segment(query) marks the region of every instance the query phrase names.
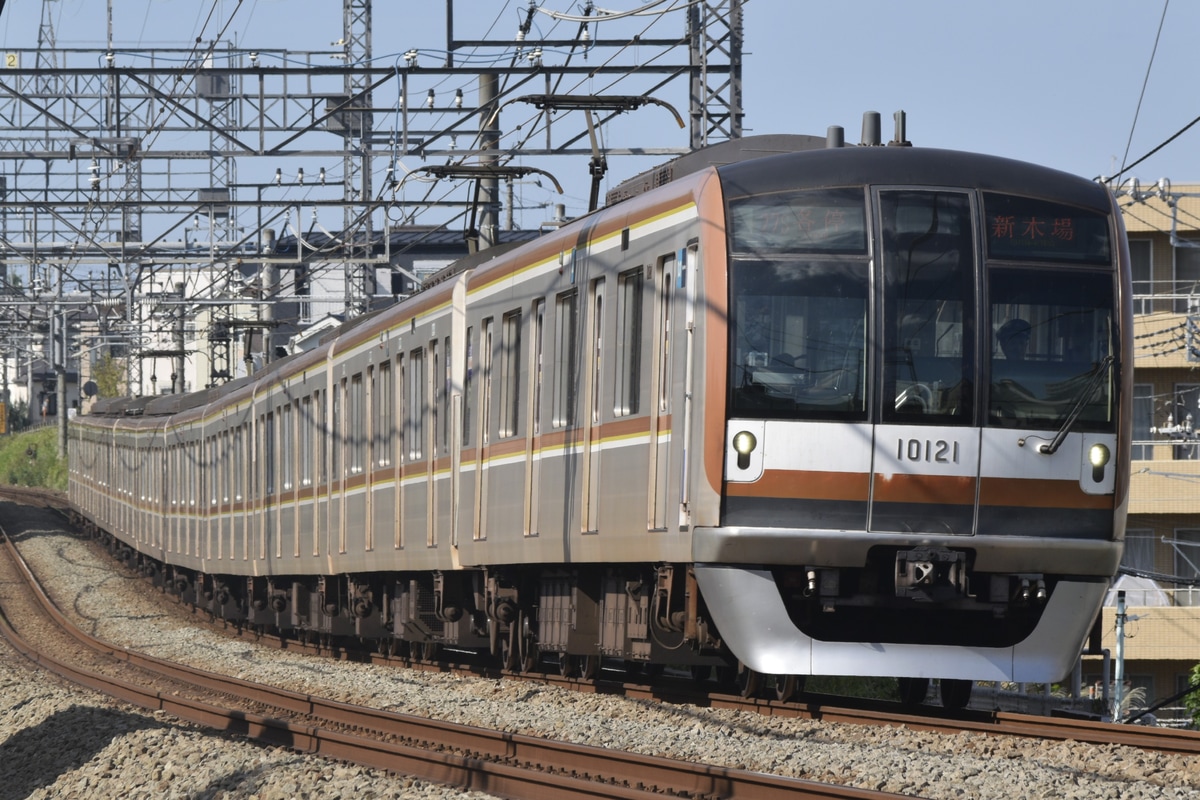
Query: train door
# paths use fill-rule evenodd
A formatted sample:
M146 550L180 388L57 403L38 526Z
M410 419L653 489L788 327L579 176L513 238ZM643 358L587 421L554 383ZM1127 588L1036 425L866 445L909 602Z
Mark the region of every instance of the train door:
M878 191L880 284L883 290L880 419L875 429L869 530L885 532L973 534L979 460L979 431L974 424L975 329L975 238L971 197L965 192L903 189Z

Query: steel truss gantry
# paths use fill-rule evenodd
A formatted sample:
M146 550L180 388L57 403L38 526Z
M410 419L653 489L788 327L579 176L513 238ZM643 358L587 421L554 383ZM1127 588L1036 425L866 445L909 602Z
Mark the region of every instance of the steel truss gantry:
M181 292L199 308L244 296L247 280L255 279L260 302L285 292L277 270L343 272L345 314L367 311L380 256L369 246L381 230L416 220L466 228L476 202L482 229L501 219L498 184L480 179L473 195L453 200L423 172L419 193L405 170L428 164L473 165L548 164L558 175L584 171L595 150L584 114L506 104L525 95L584 96L611 92L652 97L685 109L691 127L686 142L650 108L636 113L636 130L622 129L621 110L598 112L594 122L622 143L599 146L608 159L672 156L741 135L742 0L650 3L661 15L609 18L588 5L579 19L560 15L541 39L532 17L543 12L531 2L517 37L457 38L454 0L445 0L446 45L378 58L373 55L371 0L343 0L343 36L330 50L302 51L250 47L217 41L176 48L126 49L109 44L105 49L59 48L51 36L35 50L10 50L0 80L0 254L7 293L22 312L0 317L0 328L29 324L29 315L62 293L94 298L96 308L120 309L120 320L107 315L105 337L126 335L131 354L156 349L154 319L178 317L163 311L160 298ZM305 252L301 267L269 250L270 233L303 235L315 227L330 233L331 245ZM219 311L196 326L229 327ZM326 176L325 165L340 164L341 175ZM161 334L174 338L174 322Z

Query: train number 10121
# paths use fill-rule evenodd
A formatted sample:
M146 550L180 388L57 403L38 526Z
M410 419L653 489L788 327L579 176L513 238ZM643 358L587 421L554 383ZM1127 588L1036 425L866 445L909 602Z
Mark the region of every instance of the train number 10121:
M958 441L909 439L900 438L897 444L897 459L902 461L943 463L959 463L959 445Z

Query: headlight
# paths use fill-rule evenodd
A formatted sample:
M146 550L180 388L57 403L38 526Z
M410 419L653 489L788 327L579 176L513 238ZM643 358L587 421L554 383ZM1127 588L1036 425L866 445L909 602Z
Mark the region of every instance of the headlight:
M746 431L742 431L735 435L733 439L733 446L736 452L742 455L749 455L755 448L757 444L757 440L753 433Z
M1096 443L1090 448L1089 455L1089 460L1093 467L1097 468L1101 468L1108 464L1112 455L1107 445Z
M737 459L737 465L739 469L748 469L750 464L750 455L757 446L757 440L754 434L748 431L742 431L734 435L732 442L734 450L738 454Z

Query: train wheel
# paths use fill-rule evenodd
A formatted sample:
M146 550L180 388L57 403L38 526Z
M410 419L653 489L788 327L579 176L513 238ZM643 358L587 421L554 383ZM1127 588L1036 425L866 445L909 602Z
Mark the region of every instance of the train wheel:
M598 671L599 661L599 657L595 655L583 655L575 657L576 669L578 676L584 680L591 680L595 678Z
M536 639L530 627L528 618L523 611L518 619L517 629L520 648L520 660L519 667L522 672L533 672L538 665L539 657L539 652Z
M508 671L517 671L519 662L520 648L518 639L519 635L518 625L513 624L506 635L502 633L500 653L501 668Z
M744 698L750 698L756 696L759 692L762 686L762 674L742 665L741 664L737 677L737 686L738 694Z
M696 682L706 682L710 677L712 673L712 667L708 665L691 665L689 668L691 679Z
M929 684L929 678L897 678L899 696L901 704L913 706L923 703L928 692Z
M962 679L941 679L940 684L940 690L942 706L947 709L958 710L965 708L969 703L973 687L973 681Z
M558 656L559 673L561 677L568 678L575 677L578 672L576 659L567 653L561 651Z
M785 702L789 701L795 697L799 692L803 690L804 680L803 676L789 675L779 675L775 677L775 695L777 700Z

